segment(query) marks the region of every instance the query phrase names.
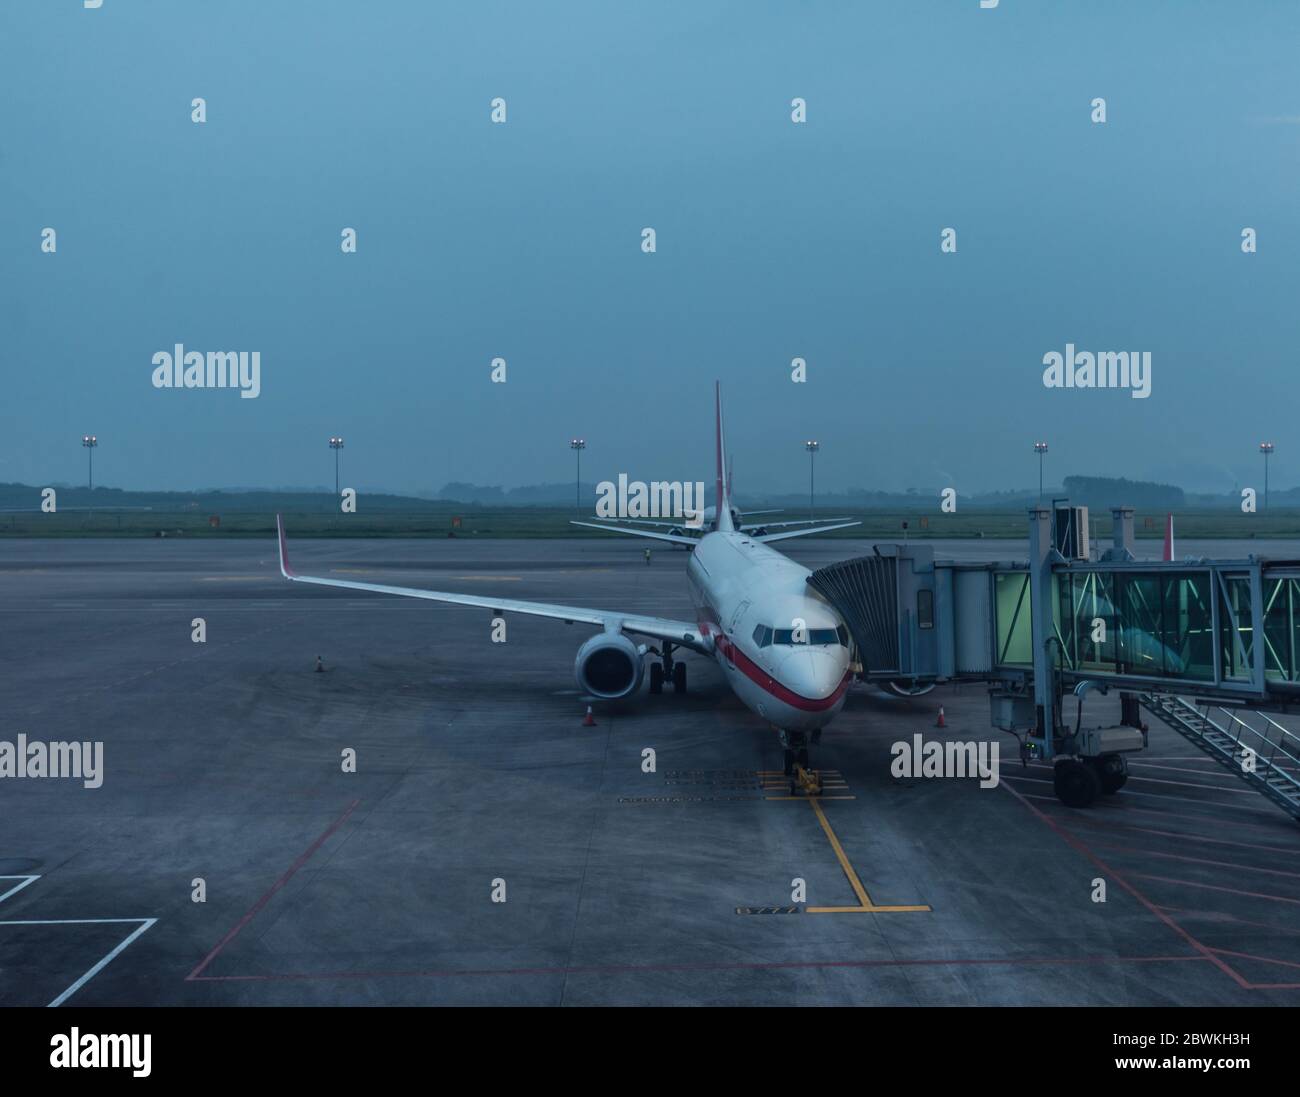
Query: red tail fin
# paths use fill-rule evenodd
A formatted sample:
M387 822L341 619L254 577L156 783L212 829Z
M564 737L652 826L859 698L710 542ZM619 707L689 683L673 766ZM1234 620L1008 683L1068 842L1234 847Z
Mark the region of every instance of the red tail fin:
M729 487L727 480L727 464L721 405L720 382L715 382L716 428L716 504L714 529L721 531L733 531L735 527L730 510Z
M715 433L716 455L716 514L720 516L724 507L724 474L721 409L720 394L720 382L715 382Z

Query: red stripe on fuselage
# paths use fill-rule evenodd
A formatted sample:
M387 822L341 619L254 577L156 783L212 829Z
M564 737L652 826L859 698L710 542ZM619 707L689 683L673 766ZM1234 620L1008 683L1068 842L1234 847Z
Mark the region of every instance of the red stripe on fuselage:
M826 698L820 699L807 698L789 689L762 667L755 663L720 630L715 635L715 647L729 660L730 664L741 671L748 678L778 700L802 711L815 712L828 710L838 703L849 687L852 676L847 670L838 688ZM700 632L707 637L710 633L710 621L699 621Z

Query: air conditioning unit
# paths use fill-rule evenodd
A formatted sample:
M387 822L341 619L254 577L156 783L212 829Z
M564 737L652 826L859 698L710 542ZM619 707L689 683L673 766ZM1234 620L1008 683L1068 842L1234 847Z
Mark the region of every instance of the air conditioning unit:
M1084 506L1057 506L1055 510L1054 531L1054 544L1057 551L1068 560L1088 560L1090 556L1090 545L1088 508Z

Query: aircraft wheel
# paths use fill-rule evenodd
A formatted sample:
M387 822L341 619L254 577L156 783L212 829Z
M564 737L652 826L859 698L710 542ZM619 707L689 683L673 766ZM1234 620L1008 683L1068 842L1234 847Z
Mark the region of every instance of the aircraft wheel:
M673 686L675 691L679 694L685 694L687 689L687 669L685 663L678 662L674 664L673 673Z
M649 692L652 694L661 694L663 691L663 682L664 680L663 669L660 663L653 661L650 665L650 673Z
M1122 754L1113 753L1100 756L1093 761L1093 765L1099 779L1101 790L1107 794L1113 794L1120 790L1126 783L1128 776L1126 760Z
M797 759L798 765L806 769L809 767L809 752L807 748L800 748L797 753Z
M791 750L787 748L784 752L784 776L790 776L793 774L795 762L795 753Z
M1094 767L1073 759L1069 759L1055 765L1054 782L1054 789L1058 798L1068 806L1076 808L1086 808L1092 804L1101 790L1101 781Z

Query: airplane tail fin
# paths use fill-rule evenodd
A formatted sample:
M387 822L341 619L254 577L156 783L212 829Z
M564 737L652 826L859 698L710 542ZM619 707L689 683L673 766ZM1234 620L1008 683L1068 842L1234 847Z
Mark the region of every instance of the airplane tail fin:
M720 382L715 382L716 430L716 490L715 529L719 531L733 531L735 527L732 519L727 471L727 464L720 392Z

